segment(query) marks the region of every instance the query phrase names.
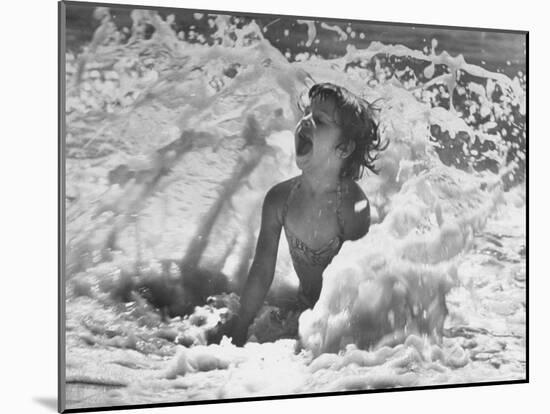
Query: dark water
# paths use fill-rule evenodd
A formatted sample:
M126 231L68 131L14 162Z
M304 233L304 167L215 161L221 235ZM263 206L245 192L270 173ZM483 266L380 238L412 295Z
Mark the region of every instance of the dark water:
M454 56L462 53L467 61L490 70L504 73L512 77L519 71L525 70L526 52L526 35L518 33L456 29L408 25L379 24L366 22L347 23L340 21L322 20L327 24L340 27L348 35L346 40L341 40L338 33L320 27L320 23L316 23L318 42L307 48L307 26L299 23L295 17L262 15L253 19L263 30L265 37L282 52L290 55L292 60L300 52L311 52L326 58L330 58L344 55L347 46L351 44L358 48L366 48L373 40L388 44L400 44L418 50L431 49L432 39L437 39L436 52L446 51ZM100 22L93 18L94 7L69 5L67 9L67 49L77 52L92 39L93 32ZM175 9L160 9L159 14L164 18L172 13L175 17L174 26L176 32L182 31L187 34L191 31L203 34L207 42L211 41L208 36L214 31L208 24L209 13L198 17L191 10ZM129 13L136 7L110 8L113 20L119 28L126 27L130 28L133 23ZM251 16L235 15L244 24L252 20ZM289 31L285 37L285 30Z

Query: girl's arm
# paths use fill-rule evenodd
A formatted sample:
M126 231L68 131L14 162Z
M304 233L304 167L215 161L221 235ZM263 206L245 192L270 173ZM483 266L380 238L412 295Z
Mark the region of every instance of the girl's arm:
M350 198L351 202L345 204L344 208L344 212L346 232L349 240L356 240L365 236L369 231L371 219L370 216L370 204L366 196L360 187L355 182L351 189Z
M282 225L280 216L282 196L282 183L271 188L265 197L262 209L261 226L253 262L249 271L248 278L241 295L239 314L233 334L233 343L238 346L242 346L246 342L248 329L262 305L273 280Z

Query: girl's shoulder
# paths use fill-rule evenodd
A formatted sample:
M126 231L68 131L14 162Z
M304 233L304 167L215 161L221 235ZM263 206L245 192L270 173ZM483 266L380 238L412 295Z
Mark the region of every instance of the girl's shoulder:
M272 186L268 191L265 197L264 201L264 205L271 209L275 210L278 217L281 221L284 214L284 210L289 196L292 189L295 185L298 177L294 177L287 180L278 183Z
M286 180L278 183L272 186L268 192L267 191L266 200L269 196L270 201L275 202L281 202L282 200L286 200L290 192L296 183L298 176Z
M342 215L344 219L344 231L347 239L354 240L361 238L368 232L370 225L370 205L367 197L359 185L354 180L349 180L345 186L342 199Z

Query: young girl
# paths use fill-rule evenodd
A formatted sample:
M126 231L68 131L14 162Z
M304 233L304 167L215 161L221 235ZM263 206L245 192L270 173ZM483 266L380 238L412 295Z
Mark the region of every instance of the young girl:
M322 275L345 241L359 239L367 233L370 225L370 210L367 198L355 181L361 177L364 167L376 172L372 163L377 159L376 152L384 149L367 102L344 88L329 83L315 84L308 93L310 102L295 130L296 161L303 174L277 184L268 191L263 204L261 226L254 259L241 298L241 308L232 335L234 344L241 346L246 342L248 328L262 305L273 279L280 235L283 227L287 239L294 268L300 282L296 306L301 310L313 307L319 298L322 286Z

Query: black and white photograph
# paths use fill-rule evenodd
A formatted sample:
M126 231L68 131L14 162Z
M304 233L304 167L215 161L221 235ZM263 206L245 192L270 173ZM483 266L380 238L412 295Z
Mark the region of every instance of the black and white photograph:
M528 382L528 274L527 270L528 152L528 33L515 27L479 28L384 22L323 17L230 12L198 9L63 1L59 4L59 96L60 276L59 285L59 411L175 405L514 383Z

